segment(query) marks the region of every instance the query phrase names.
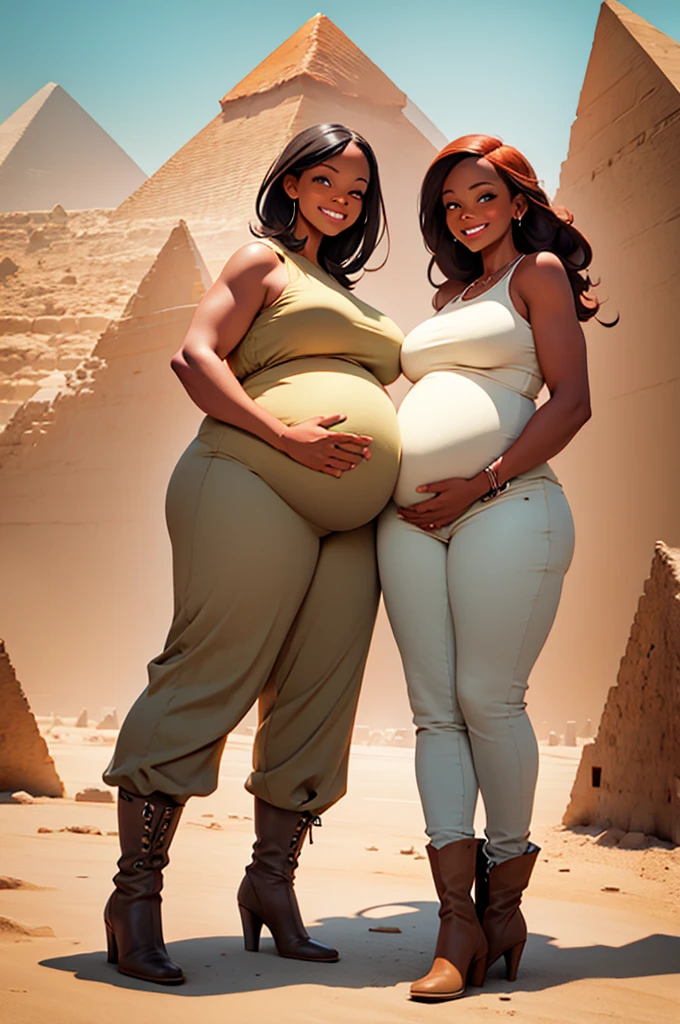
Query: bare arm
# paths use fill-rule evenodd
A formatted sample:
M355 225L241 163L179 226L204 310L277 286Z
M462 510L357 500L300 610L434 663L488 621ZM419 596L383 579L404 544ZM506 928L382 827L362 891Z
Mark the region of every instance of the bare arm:
M238 250L230 259L213 285L199 303L181 348L171 360L171 366L195 404L206 414L250 433L305 465L337 477L370 456L371 437L335 431L331 433L327 428L345 420L345 414L321 415L289 427L250 398L234 374L226 358L242 339L262 308L271 304L285 287L287 271L273 250L259 243L253 243Z
M539 364L550 395L549 400L537 410L517 439L492 465L501 484L540 465L561 451L590 417L590 406L585 339L574 309L573 294L565 271L559 259L551 253L539 253L522 261L520 276L518 267L516 286L519 298L526 306L531 323ZM469 480L455 479L424 484L419 490L437 495L400 512L405 519L422 527L447 525L489 490L488 477L482 472Z

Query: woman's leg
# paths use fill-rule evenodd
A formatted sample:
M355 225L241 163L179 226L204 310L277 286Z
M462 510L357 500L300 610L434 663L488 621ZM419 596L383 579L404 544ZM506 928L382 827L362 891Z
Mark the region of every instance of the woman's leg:
M381 516L378 533L378 556L386 609L402 658L416 729L416 774L428 835L434 848L439 849L449 843L474 837L473 821L478 789L466 725L457 701L455 677L456 649L447 589L447 544L398 519L392 504Z
M379 530L379 562L387 610L403 661L416 727L416 773L430 841L427 851L440 905L440 923L433 964L427 975L410 985L411 998L423 1001L453 999L463 994L467 983L481 985L485 973L487 945L471 896L476 852L473 824L477 787L467 732L456 698L455 675L455 647L446 579L447 544L397 519L392 506L382 515Z
M512 491L468 518L454 532L449 545L448 584L456 638L456 683L458 699L469 733L476 774L484 800L487 817L487 857L496 864L526 852L538 765L537 744L524 704L528 676L549 633L557 609L563 580L573 552L573 527L569 507L559 486L545 480L521 490Z
M378 607L379 589L375 547L375 524L371 523L355 530L330 534L321 540L319 555L311 584L287 636L260 700L260 721L253 752L254 769L246 786L253 794L278 807L319 815L346 793L349 748L362 678Z
M280 955L298 959L329 962L339 959L336 950L310 939L303 924L293 886L294 877L302 846L317 814L333 804L346 790L348 756L357 701L377 608L379 592L375 551L375 529L373 523L353 531L331 534L322 540L314 577L260 699L260 724L254 746L254 770L246 786L255 796L255 842L252 861L237 893L247 949L257 950L262 922L270 928Z
M164 652L149 664L149 685L128 713L104 781L144 796L158 790L182 804L190 795L205 795L215 790L220 759L227 734L241 719L261 693L313 577L319 550L319 538L311 527L254 474L237 462L210 455L210 450L196 440L180 460L169 486L167 510L173 549L175 614Z

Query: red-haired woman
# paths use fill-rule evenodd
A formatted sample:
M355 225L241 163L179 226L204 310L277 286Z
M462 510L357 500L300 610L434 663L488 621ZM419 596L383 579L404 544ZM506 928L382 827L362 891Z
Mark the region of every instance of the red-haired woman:
M403 373L415 384L399 408L403 460L393 502L382 514L379 531L379 562L387 610L402 656L417 732L416 771L429 839L427 850L441 906L439 935L432 970L411 986L411 998L441 1000L462 995L466 982L482 984L487 966L504 954L510 980L514 980L527 933L519 905L539 850L528 839L538 762L536 741L524 704L528 676L550 630L573 549L573 527L569 506L548 460L562 450L590 416L585 342L580 323L597 314L597 302L586 297L591 249L566 212L552 208L529 163L517 150L485 135L470 135L454 141L440 152L424 177L420 200L421 228L431 255L429 277L435 264L445 277L434 298L436 313L406 336L401 355ZM478 790L482 791L487 817L485 845L475 842L473 820ZM535 400L545 382L551 397L537 410ZM470 896L477 862L476 910Z

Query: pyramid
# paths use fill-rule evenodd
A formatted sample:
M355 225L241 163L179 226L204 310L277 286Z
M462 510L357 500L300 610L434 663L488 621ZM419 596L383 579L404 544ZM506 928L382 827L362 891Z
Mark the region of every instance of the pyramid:
M677 296L680 292L680 254L677 217L680 207L680 46L622 5L611 0L601 8L556 202L568 208L593 246L592 278L601 281L597 295L606 301L599 315L607 321L619 314L620 324L608 331L592 320L586 327L593 414L587 425L552 463L561 480L574 515L577 545L555 625L532 677L531 707L536 720L598 719L608 688L614 682L652 547L661 536L673 547L680 547L680 451L676 410L680 405L680 347L677 342Z
M610 689L595 741L585 746L563 822L566 826L594 825L650 834L680 844L680 552L657 543L651 571L640 600L615 686Z
M62 87L49 82L0 125L0 211L48 210L58 203L67 209L84 209L98 207L115 207L145 180L145 174L117 144Z
M47 705L78 708L90 703L119 703L119 694L141 690L145 663L161 642L170 617L171 583L163 500L168 478L178 456L195 433L202 414L187 397L168 364L186 332L197 303L210 283L205 266L184 223L176 226L126 308L126 315L106 329L94 350L59 393L40 393L17 412L0 437L0 560L3 582L0 592L0 619L15 656ZM36 623L40 623L40 643L36 642Z
M15 674L14 668L6 652L4 642L0 639L0 703L2 707L2 723L0 727L0 792L24 791L34 796L64 797L65 791L45 742L40 734L32 712Z
M425 256L417 225L417 197L424 170L446 139L424 115L357 46L324 15L318 14L307 22L220 100L220 113L123 203L116 212L116 219L185 218L214 277L234 249L252 238L247 227L254 217L255 200L260 183L274 158L295 134L314 123L341 122L364 134L377 153L393 242L393 254L387 275L372 275L369 291L359 293L400 321L414 318L405 296L415 289L412 305L422 302L428 308L429 290L424 281ZM376 288L379 278L390 276L392 287ZM394 287L394 276L403 271L403 287Z
M370 97L371 102L382 105L393 105L401 109L406 105L407 98L375 64L326 16L319 14L309 20L242 80L220 101L222 109L226 110L229 103L277 88L302 77L307 77L355 98Z

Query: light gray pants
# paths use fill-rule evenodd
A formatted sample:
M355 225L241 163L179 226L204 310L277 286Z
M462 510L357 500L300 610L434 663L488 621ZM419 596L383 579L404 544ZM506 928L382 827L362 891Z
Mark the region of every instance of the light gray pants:
M559 483L536 478L513 483L508 491L488 504L478 502L435 537L398 519L393 503L381 514L378 535L379 566L387 611L401 655L417 732L416 775L429 837L434 848L474 835L473 822L478 790L482 792L487 818L487 855L496 864L526 851L538 766L537 744L524 702L528 676L548 635L556 613L564 576L572 557L574 537L570 510Z

